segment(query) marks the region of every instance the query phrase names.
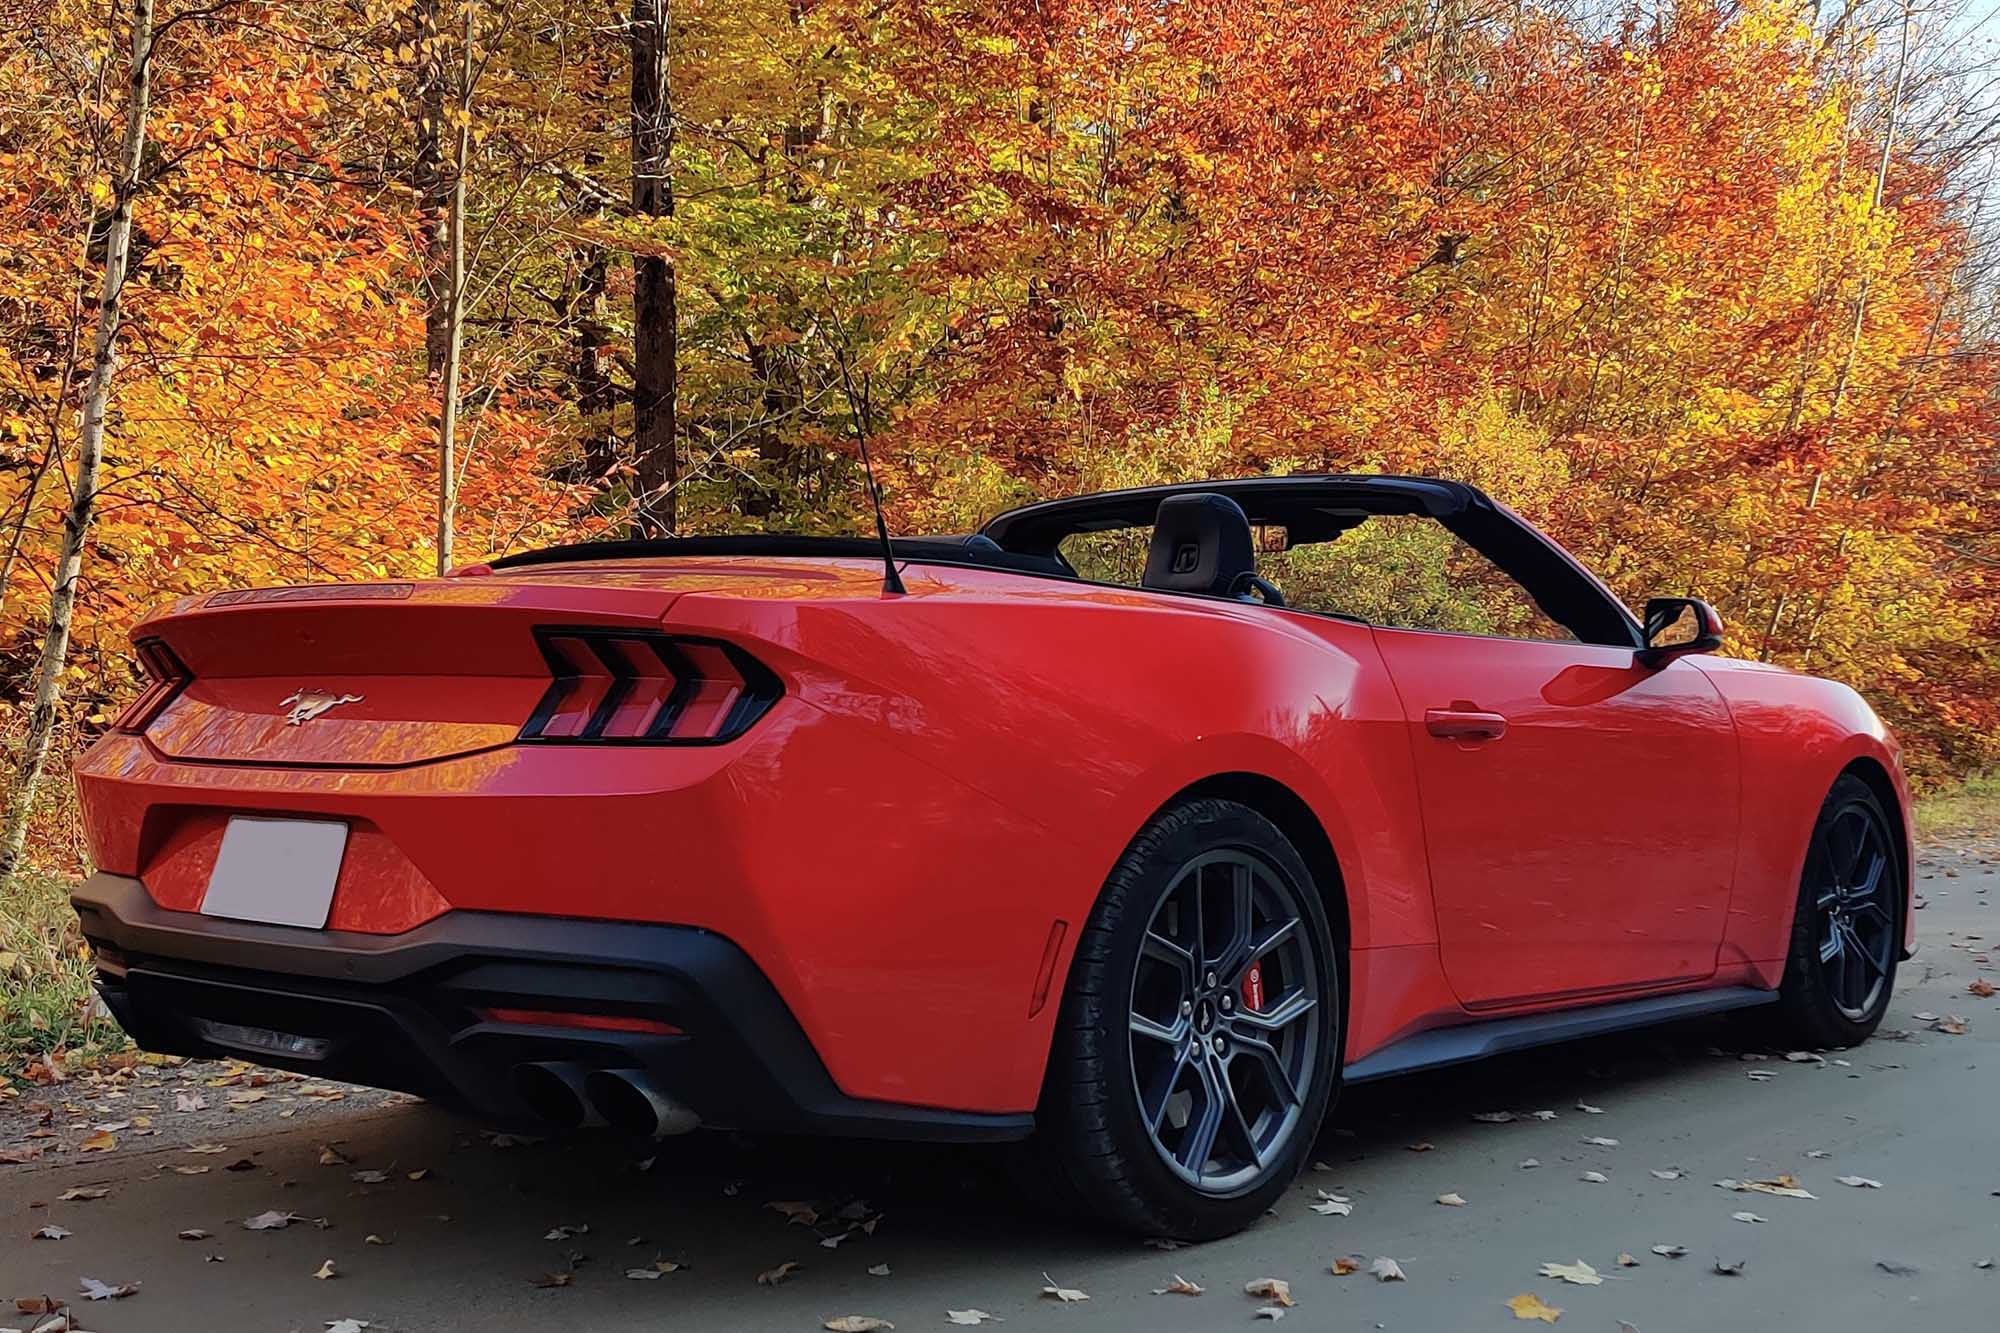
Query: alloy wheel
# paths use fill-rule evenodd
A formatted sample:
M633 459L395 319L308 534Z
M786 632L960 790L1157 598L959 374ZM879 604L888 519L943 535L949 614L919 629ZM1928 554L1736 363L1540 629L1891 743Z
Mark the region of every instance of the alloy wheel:
M1205 1194L1230 1194L1254 1185L1299 1132L1321 1041L1321 974L1298 888L1271 864L1246 849L1208 851L1180 868L1153 908L1134 973L1129 1020L1133 1079L1141 1121L1166 1167Z
M1896 945L1895 881L1887 836L1879 820L1868 807L1858 802L1841 808L1817 830L1812 849L1811 875L1820 922L1818 933L1820 966L1827 992L1837 1009L1848 1021L1863 1022L1877 1005L1891 973Z

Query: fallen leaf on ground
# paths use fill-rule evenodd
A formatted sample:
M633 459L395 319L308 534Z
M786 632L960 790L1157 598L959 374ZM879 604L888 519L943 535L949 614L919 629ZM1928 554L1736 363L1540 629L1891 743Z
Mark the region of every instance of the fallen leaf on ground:
M1678 1169L1651 1169L1649 1173L1658 1179L1670 1181L1683 1178L1683 1172Z
M1790 1051L1784 1054L1784 1058L1787 1062L1798 1063L1817 1063L1822 1064L1826 1062L1824 1057L1815 1053L1806 1051Z
M786 1217L788 1221L810 1226L815 1224L820 1216L813 1203L802 1201L771 1201L763 1206L768 1210L777 1212Z
M431 1173L429 1168L419 1168L406 1173L406 1179L415 1182L420 1182L426 1179Z
M1435 1145L1427 1140L1406 1145L1408 1151L1419 1153L1433 1151Z
M1677 1258L1684 1257L1687 1252L1686 1247L1676 1244L1659 1244L1651 1247L1651 1252L1662 1257Z
M1748 1260L1724 1261L1719 1259L1714 1261L1713 1270L1717 1275L1734 1276L1742 1276Z
M879 1263L868 1268L867 1273L872 1276L885 1277L891 1275L891 1266L886 1263Z
M246 1229L256 1231L283 1229L295 1221L306 1220L300 1216L289 1212L271 1210L245 1220L242 1225Z
M206 1109L207 1104L205 1097L198 1093L178 1092L175 1097L175 1111L182 1113L194 1112Z
M570 1272L556 1272L543 1275L532 1280L532 1284L538 1288L547 1289L568 1287L572 1285L574 1275Z
M1890 1275L1899 1276L1913 1276L1919 1273L1920 1269L1915 1265L1896 1260L1878 1259L1875 1266Z
M136 1293L141 1283L135 1282L109 1284L90 1277L81 1277L79 1281L82 1294L92 1301L124 1298Z
M187 1164L177 1164L169 1163L163 1168L167 1171L184 1176L195 1176L209 1173L210 1167L205 1165Z
M795 1262L787 1261L771 1269L758 1273L755 1280L758 1285L774 1286L784 1281L793 1273L799 1270L801 1266Z
M1287 1280L1267 1277L1253 1280L1245 1284L1244 1291L1249 1296L1268 1301L1278 1306L1289 1307L1295 1304Z
M312 1275L315 1279L324 1280L332 1279L338 1276L333 1261L328 1257Z
M1389 1257L1378 1257L1369 1265L1369 1272L1381 1282L1400 1281L1406 1280L1406 1276L1397 1261Z
M1607 1147L1614 1147L1619 1146L1619 1139L1600 1136L1591 1136L1581 1139L1583 1143L1594 1146Z
M1969 983L1967 989L1970 994L1982 998L1988 998L2000 992L2000 988L1996 988L1992 983L1983 978L1978 978Z
M1811 1200L1817 1197L1799 1186L1795 1177L1782 1175L1770 1180L1758 1180L1742 1181L1726 1179L1715 1182L1717 1187L1736 1192L1754 1192L1771 1196Z
M1822 1150L1808 1150L1805 1154L1806 1158L1813 1159L1822 1160L1830 1158L1832 1154L1830 1152Z
M318 1157L318 1164L323 1166L342 1165L352 1164L352 1160L331 1144L320 1146Z
M1746 1077L1752 1081L1764 1082L1774 1080L1776 1075L1768 1071L1753 1070L1747 1072Z
M1358 1256L1338 1256L1332 1262L1330 1271L1335 1275L1342 1276L1350 1275L1360 1269L1362 1261Z
M1187 1296L1198 1296L1204 1293L1204 1288L1176 1273L1166 1286L1153 1290L1153 1294L1175 1294Z
M1538 1320L1551 1324L1555 1323L1563 1312L1560 1308L1547 1305L1535 1293L1521 1293L1505 1303L1517 1320Z
M373 1326L370 1321L349 1318L325 1321L325 1333L363 1333Z
M1070 1303L1088 1300L1088 1295L1079 1289L1061 1287L1046 1271L1044 1277L1046 1285L1042 1289L1041 1294L1062 1303Z
M543 1239L550 1241L561 1241L571 1239L588 1233L589 1228L588 1224L566 1224L554 1227L544 1234Z
M1553 1110L1538 1110L1531 1113L1532 1117L1539 1121L1552 1121L1557 1118L1558 1113Z
M1512 1122L1517 1119L1515 1113L1508 1111L1496 1111L1494 1112L1471 1113L1470 1118L1476 1122L1496 1124Z
M975 1308L958 1310L946 1309L947 1323L960 1326L975 1326L990 1322L1003 1322L999 1318L984 1311Z
M1321 1190L1317 1192L1318 1201L1310 1205L1311 1211L1321 1215L1347 1216L1352 1214L1353 1208L1348 1198Z
M1879 1189L1883 1187L1880 1181L1856 1175L1843 1175L1836 1178L1837 1182L1845 1186L1869 1189Z
M186 1241L197 1241L211 1238L212 1233L204 1229L196 1228L181 1229L177 1234L177 1238Z
M1608 1183L1609 1177L1604 1173L1593 1170L1581 1172L1580 1179L1585 1182L1592 1183Z
M74 1233L58 1225L51 1224L42 1227L33 1233L34 1239L60 1240L68 1237Z
M1287 1311L1284 1307L1272 1305L1261 1306L1253 1312L1253 1319L1266 1319L1274 1322L1285 1317Z
M227 1145L212 1143L206 1143L188 1146L183 1151L192 1154L215 1155L227 1153L229 1149Z
M1969 1021L1962 1016L1952 1015L1937 1020L1931 1026L1932 1030L1949 1035L1965 1035L1969 1026Z
M370 1233L364 1236L364 1245L381 1246L388 1246L391 1242L379 1234L374 1233Z
M1539 1168L1541 1164L1538 1159L1530 1157L1522 1160L1518 1165L1520 1169L1534 1169Z
M1183 1242L1168 1237L1151 1237L1145 1239L1142 1243L1145 1247L1165 1252L1171 1252L1184 1247Z
M893 1330L896 1326L888 1320L872 1316L856 1315L846 1315L829 1319L824 1322L823 1327L831 1333L875 1333L879 1330Z
M1588 1114L1603 1114L1603 1109L1583 1102L1580 1102L1575 1106L1578 1111Z
M58 1298L43 1296L16 1298L14 1302L14 1309L20 1313L39 1315L53 1314L65 1308L67 1303Z
M1616 1261L1619 1266L1627 1268L1641 1266L1641 1261L1629 1253L1621 1252L1617 1257Z
M1459 1207L1465 1206L1467 1202L1462 1196L1455 1192L1448 1192L1437 1197L1436 1202L1442 1206Z
M1593 1267L1586 1262L1579 1259L1569 1265L1544 1261L1539 1270L1540 1276L1579 1285L1601 1285L1604 1279Z
M386 1172L378 1169L369 1169L352 1172L350 1176L351 1180L357 1183L370 1184L384 1183L388 1178Z
M72 1187L58 1196L59 1201L87 1201L105 1198L110 1192L110 1187L98 1186L88 1186L86 1187Z
M42 1157L44 1149L39 1146L22 1146L24 1147L0 1148L0 1165L23 1165Z
M80 1141L76 1148L80 1152L108 1152L115 1149L117 1141L115 1136L111 1131L100 1130Z
M1751 1223L1765 1223L1767 1219L1753 1212L1741 1211L1732 1214L1732 1219L1740 1222Z

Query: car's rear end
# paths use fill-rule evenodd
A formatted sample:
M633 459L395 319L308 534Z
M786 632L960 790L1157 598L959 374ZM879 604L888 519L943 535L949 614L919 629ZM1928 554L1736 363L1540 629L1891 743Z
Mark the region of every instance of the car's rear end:
M1000 926L990 967L869 921L873 876L897 893L925 875L923 847L857 834L881 809L871 777L901 762L882 734L811 702L838 674L797 649L796 622L811 608L877 600L881 568L860 560L736 560L570 563L428 582L220 593L145 622L134 635L154 683L79 764L78 779L96 873L74 895L110 1007L144 1047L169 1053L233 1055L460 1103L501 1119L574 1122L598 1112L638 1130L707 1122L924 1137L1009 1137L1026 1131L1032 1088L1020 1069L949 1059L923 1074L872 1034L908 995L867 984L886 956L908 958L916 979L952 978L931 1007L946 1022L980 1010L982 990L1039 960L1048 922ZM961 848L1006 861L1000 845L1030 831L976 793L934 774L910 809L935 824L965 824Z

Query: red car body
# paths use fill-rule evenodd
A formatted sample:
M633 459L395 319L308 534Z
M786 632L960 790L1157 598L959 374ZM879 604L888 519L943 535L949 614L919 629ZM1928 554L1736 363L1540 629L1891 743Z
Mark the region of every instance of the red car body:
M1839 774L1859 774L1900 817L1909 807L1892 736L1847 686L1700 652L1649 665L1634 645L1526 641L1388 628L1268 605L1084 582L916 542L898 548L906 594L890 595L868 544L777 542L756 553L722 542L580 549L440 580L230 593L179 602L134 631L168 678L132 725L101 738L76 770L96 875L76 895L115 1010L147 1046L189 1052L228 1050L231 1032L370 1033L360 1051L244 1044L235 1053L459 1100L496 1116L527 1114L506 1069L545 1058L690 1060L683 1098L719 1122L974 1140L1030 1131L1074 945L1111 868L1150 816L1191 792L1225 794L1269 815L1315 868L1344 961L1343 1065L1354 1079L1464 1056L1424 1047L1437 1033L1510 1032L1506 1021L1561 1012L1673 1015L1630 1002L1777 987L1816 811ZM349 837L323 930L219 919L200 912L226 824L246 814L344 822ZM679 737L631 741L674 687L685 691ZM508 966L547 963L560 984L513 985ZM727 967L680 962L680 944L730 951ZM574 735L607 708L611 740ZM659 635L682 671L644 658ZM662 957L673 975L654 992L647 969ZM1504 717L1504 739L1479 733L1484 714Z

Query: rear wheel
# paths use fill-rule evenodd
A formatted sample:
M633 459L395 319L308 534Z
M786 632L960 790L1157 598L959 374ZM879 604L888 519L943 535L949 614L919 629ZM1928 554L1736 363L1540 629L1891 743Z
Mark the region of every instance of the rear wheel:
M1844 774L1835 784L1822 807L1812 835L1800 887L1786 969L1773 1019L1785 1044L1842 1048L1865 1040L1881 1022L1890 1000L1901 943L1904 876L1898 838L1877 796L1860 778Z
M1336 1073L1340 1022L1336 962L1324 910L1307 866L1276 826L1246 805L1209 798L1178 805L1149 824L1122 857L1078 942L1038 1119L1034 1169L1047 1173L1044 1192L1072 1198L1108 1221L1151 1235L1203 1239L1229 1234L1253 1222L1296 1177L1327 1110Z

